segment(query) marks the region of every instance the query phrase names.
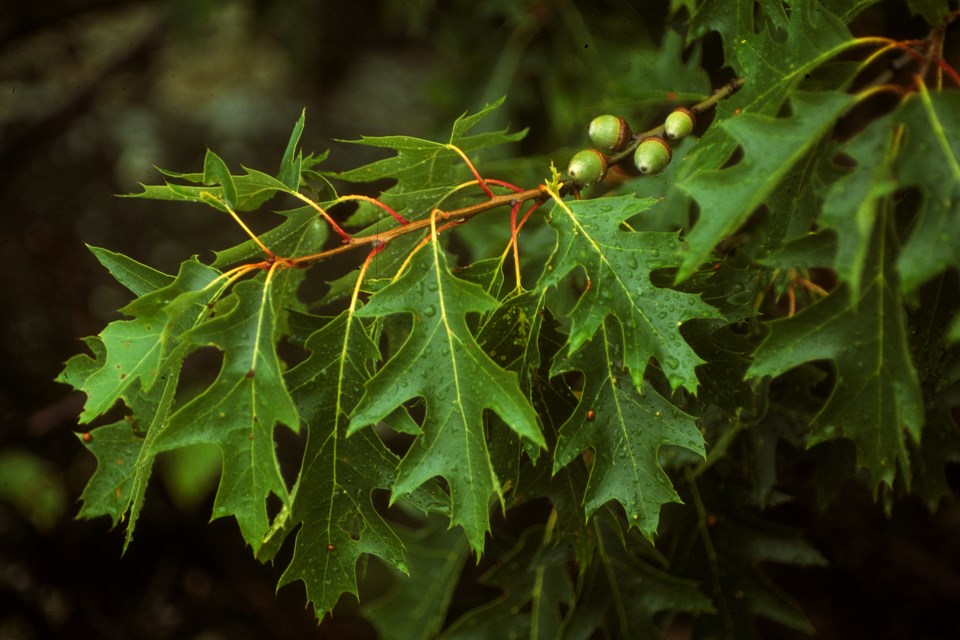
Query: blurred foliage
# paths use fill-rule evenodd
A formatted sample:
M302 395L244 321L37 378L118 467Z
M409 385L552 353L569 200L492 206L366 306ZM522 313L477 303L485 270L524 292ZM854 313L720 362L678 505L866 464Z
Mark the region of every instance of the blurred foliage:
M29 452L15 449L0 451L0 503L6 503L16 509L38 530L46 533L51 531L62 519L67 509L67 494L61 475L53 465L39 456Z

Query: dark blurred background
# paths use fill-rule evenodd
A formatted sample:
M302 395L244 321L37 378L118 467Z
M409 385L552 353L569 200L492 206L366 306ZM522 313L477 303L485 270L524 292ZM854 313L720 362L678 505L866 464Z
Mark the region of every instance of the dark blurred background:
M601 56L622 47L656 49L669 18L667 2L365 0L338 2L243 0L7 0L0 12L0 240L3 244L0 276L7 310L0 345L0 638L193 638L206 640L260 638L375 638L348 598L336 615L318 627L299 584L274 592L282 566L263 566L250 557L232 521L207 522L217 468L207 453L160 460L133 543L124 557L122 526L74 520L79 495L96 464L75 436L83 397L52 381L67 358L83 349L80 337L99 333L129 297L96 262L83 243L114 249L169 273L191 254L227 247L241 240L238 230L207 208L115 198L161 178L154 167L198 172L206 146L220 154L233 169L245 165L274 173L295 120L306 107L305 152L335 148L326 169L354 167L372 157L332 139L398 133L444 139L455 116L509 93L499 124L532 130L517 152L548 156L585 143L584 125L605 103L611 65ZM917 504L898 505L888 520L860 489L851 486L835 507L802 523L832 568L770 570L782 587L798 599L824 637L937 637L937 613L951 603L960 605L960 515L952 503L931 514ZM863 29L890 34L890 28L924 30L898 3L886 3L865 17ZM717 74L721 61L708 42L704 67Z

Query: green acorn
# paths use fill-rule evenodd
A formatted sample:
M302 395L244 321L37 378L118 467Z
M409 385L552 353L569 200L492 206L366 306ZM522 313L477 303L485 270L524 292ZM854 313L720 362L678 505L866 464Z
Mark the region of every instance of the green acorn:
M669 114L664 123L664 131L667 137L672 140L678 140L684 138L692 132L696 123L696 117L694 113L688 109L683 107L679 107Z
M670 162L672 153L669 145L663 138L652 136L644 139L637 147L634 156L634 161L637 168L641 174L655 174L661 172Z
M613 152L621 150L630 140L632 133L628 124L622 117L610 115L601 115L592 120L588 129L588 134L593 144L604 151Z
M579 152L572 157L568 166L567 172L575 184L582 186L601 181L605 176L607 169L607 160L605 155L596 149L587 149Z

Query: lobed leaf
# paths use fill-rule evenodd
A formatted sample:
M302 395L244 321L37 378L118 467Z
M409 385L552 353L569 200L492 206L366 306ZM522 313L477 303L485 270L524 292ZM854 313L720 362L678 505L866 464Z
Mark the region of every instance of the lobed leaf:
M586 273L588 285L570 315L572 323L568 340L568 353L572 355L594 337L608 316L615 315L620 326L618 341L623 341L624 362L636 387L642 386L643 374L651 357L656 357L673 388L683 387L695 394L698 383L694 368L703 362L681 336L679 328L685 321L695 318L721 318L720 314L694 294L656 287L650 279L651 271L679 266L681 245L676 233L623 230L621 226L625 220L646 210L654 204L653 200L626 196L568 202L558 201L547 221L558 232L558 242L539 287L557 286L573 269L582 268Z
M99 336L105 350L101 366L84 380L79 388L88 396L80 417L81 422L89 422L109 409L120 399L129 400L129 394L140 388L148 391L158 376L177 366L186 354L178 345L178 337L198 322L207 310L206 303L214 298L216 291L211 285L220 273L192 259L183 263L177 276L170 284L145 294L128 305L122 310L136 319L112 321ZM166 279L152 276L157 285ZM123 279L130 281L126 272Z
M401 541L373 507L371 493L376 488L388 488L394 482L398 460L370 429L347 438L349 416L362 394L364 382L369 379L379 352L352 311L348 309L311 335L306 344L311 356L284 376L308 435L296 491L291 502L288 526L302 525L297 533L293 556L280 581L281 585L297 580L303 581L318 618L322 619L334 606L343 593L357 594L356 566L359 558L368 555L376 555L402 572L407 572Z
M896 133L888 117L877 120L842 148L843 152L857 163L855 169L831 185L823 204L819 219L823 224L832 228L837 232L837 243L834 263L839 279L847 283L852 297L859 298L862 274L869 250L874 228L884 209L889 206L888 198L898 186L891 169L895 155Z
M660 466L659 453L663 446L679 446L705 457L704 442L693 417L680 411L648 384L640 388L620 381L626 376L624 351L619 333L609 319L600 329L595 339L562 364L554 364L554 374L580 370L585 377L579 403L571 416L559 429L553 467L554 474L590 448L593 460L583 502L586 518L608 502L615 500L623 505L630 525L637 527L650 539L657 528L661 506L667 502L681 502L669 478Z
M288 504L288 492L277 461L273 436L274 426L281 422L296 431L299 427L299 415L282 379L282 368L275 349L281 334L273 292L274 284L261 277L237 283L219 307L217 315L183 335L183 339L195 345L212 345L224 351L223 365L215 381L199 395L176 411L158 437L155 446L157 452L201 442L219 445L223 457L222 476L213 508L213 518L235 515L245 540L257 551L269 527L266 505L268 494L272 493Z
M898 257L897 266L905 295L913 292L922 284L947 268L960 269L960 145L960 96L955 92L922 93L908 98L896 114L897 120L905 126L904 143L895 163L900 186L917 186L923 193L923 204Z
M472 610L455 621L440 637L446 640L469 640L485 638L529 638L533 640L548 640L561 637L565 617L574 599L574 585L565 567L567 552L566 548L550 545L548 536L537 528L525 532L515 547L503 558L502 563L483 575L479 581L502 591L500 596Z
M700 209L700 218L686 237L689 248L677 275L677 281L689 277L708 257L712 249L726 236L740 227L774 190L779 183L833 125L836 119L855 102L853 96L837 92L823 92L815 94L796 92L791 98L793 116L786 118L775 118L754 114L746 114L723 122L720 126L737 140L743 148L743 159L732 167L695 173L681 180L678 186L696 200Z
M435 517L427 521L425 527L416 531L400 534L407 549L409 576L397 573L392 589L383 597L363 607L364 612L385 640L433 640L442 628L463 567L468 557L469 548L465 536L458 530L448 529L442 518Z
M382 179L396 180L396 184L383 193L381 199L410 220L425 219L435 207L453 205L447 198L451 195L450 188L466 179L469 174L463 160L449 145L454 145L466 153L479 151L494 146L517 141L523 138L526 132L509 133L505 130L468 135L473 128L503 103L501 99L473 114L464 114L454 122L448 144L407 136L364 137L349 143L386 149L396 152L393 156L337 174L338 178L351 182L369 182ZM385 215L383 211L372 205L363 202L352 220L356 224L369 224Z
M826 403L814 419L808 445L840 437L850 438L857 444L857 464L870 472L876 490L881 481L892 487L897 468L908 487L910 479L907 437L918 443L923 422L923 402L907 339L903 303L894 272L886 216L881 216L872 233L870 252L864 264L863 283L859 297L852 297L848 288L842 286L790 318L768 322L769 334L754 353L754 361L747 373L748 378L779 375L803 363L820 359L830 359L836 363L836 385Z
M472 547L479 552L489 525L490 499L496 494L502 501L502 491L490 457L483 422L483 410L492 409L519 435L542 447L545 443L533 409L518 387L516 374L504 371L480 348L466 324L467 313L493 311L498 303L478 286L452 276L436 239L414 255L408 269L394 282L372 296L368 304L357 312L360 317L380 317L398 313L414 314L410 335L400 348L366 385L364 394L352 416L351 433L377 422L410 399L422 396L427 404L421 432L401 462L392 500L412 491L434 476L443 476L449 482L452 504L451 523L463 526Z
M735 108L773 115L812 70L858 44L844 23L818 0L796 0L789 5L789 12L785 12L780 1L763 2L762 10L756 12L754 0L709 0L701 5L691 19L689 38L699 38L711 31L718 31L723 41L725 60L739 77L745 78L745 85L723 109L727 114ZM851 13L859 10L850 4Z

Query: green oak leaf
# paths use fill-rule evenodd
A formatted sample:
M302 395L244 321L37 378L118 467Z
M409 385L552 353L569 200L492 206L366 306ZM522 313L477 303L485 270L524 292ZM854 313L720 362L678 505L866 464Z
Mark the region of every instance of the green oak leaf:
M118 320L110 323L99 336L105 350L102 366L86 377L78 388L87 394L87 399L80 417L80 422L88 422L110 409L118 399L126 399L130 393L140 387L148 390L160 374L170 366L177 366L185 354L182 349L176 349L176 338L199 321L206 311L206 304L216 294L216 288L209 286L219 276L219 272L193 259L183 262L176 278L166 286L147 292L150 287L168 281L158 272L149 275L151 282L142 279L147 272L136 268L128 258L126 269L120 276L122 283L138 276L141 280L133 284L134 290L145 293L122 309L124 313L134 316L134 320ZM107 265L119 270L119 262L114 262ZM137 276L131 274L134 269L138 272ZM101 251L98 256L108 257Z
M87 445L98 461L97 469L84 491L79 516L89 518L109 514L115 525L126 516L127 521L124 549L130 545L143 502L155 457L153 445L170 412L183 358L188 350L172 344L179 335L199 321L206 307L203 303L213 293L205 293L207 285L218 273L192 260L184 263L176 279L119 254L91 246L92 251L116 279L140 297L125 308L138 320L113 322L100 336L85 340L94 356L78 355L68 361L58 380L79 389L104 394L96 397L88 396L87 406L102 413L121 398L132 412L124 420L95 429ZM143 368L134 343L139 339L149 346L149 361L155 364L155 368ZM114 324L122 327L114 334L110 329ZM145 384L132 384L139 379Z
M291 561L280 580L281 585L302 579L319 620L332 609L343 593L357 594L356 564L363 555L375 555L401 571L406 571L402 542L376 511L371 501L371 491L376 488L388 488L394 481L398 459L383 444L372 429L346 437L350 413L360 398L379 352L352 311L346 310L313 334L305 344L311 356L285 375L286 383L308 432L301 472L291 505L288 526L300 525Z
M742 145L744 157L740 162L729 168L698 172L682 179L677 185L696 200L700 209L700 217L686 238L689 249L677 275L677 281L689 277L708 257L713 248L726 236L741 226L775 189L780 182L832 126L835 122L854 102L854 97L840 92L805 93L797 92L791 96L792 117L778 118L756 114L746 114L724 121L720 126Z
M78 516L89 519L108 514L115 526L125 514L131 502L131 473L137 468L132 463L138 459L143 443L143 434L136 434L132 420L121 420L112 424L101 426L80 439L97 460L97 468L85 487L80 499L82 504ZM98 338L87 338L86 342L95 358L82 354L71 357L56 380L79 389L90 375L102 367L105 354L103 343ZM146 394L136 389L129 397L128 404L134 408L137 415L148 409L141 400Z
M169 414L180 369L180 360L178 359L159 376L161 384L154 384L147 392L136 385L123 396L132 414L117 422L99 427L81 439L97 460L97 468L81 495L81 507L77 517L92 518L108 515L115 526L125 518L126 524L124 551L128 548L133 536L155 459L152 444ZM88 377L101 368L105 353L104 345L98 338L88 338L87 343L95 357L80 355L70 358L57 381L80 388Z
M142 296L167 286L174 282L174 277L142 264L122 254L90 245L86 246L119 283L123 285L137 296Z
M697 46L686 56L683 37L673 30L667 30L659 46L646 48L631 42L622 43L621 47L608 52L609 71L615 79L617 85L598 104L595 112L620 111L628 108L634 110L640 106L661 106L665 99L685 102L703 100L710 92L710 80L701 63L701 52Z
M565 615L574 601L574 584L567 570L568 549L550 544L549 536L539 527L526 531L517 544L500 562L480 578L481 583L500 589L502 594L493 600L473 609L461 617L439 637L445 640L479 640L501 638L528 638L532 640L550 640L563 637L562 631Z
M908 0L907 3L910 10L913 14L920 15L931 25L936 26L940 25L951 10L948 0Z
M875 224L868 255L864 263L863 282L859 297L853 298L845 284L790 318L767 323L770 332L754 353L754 362L747 372L747 377L778 376L792 368L813 360L830 359L836 364L836 385L825 405L814 418L807 446L840 437L852 439L857 445L857 464L870 472L876 489L882 481L891 487L898 467L907 486L910 480L906 437L918 443L923 421L923 401L906 334L906 319L894 270L885 214Z
M378 136L343 142L391 150L395 155L337 174L337 178L356 183L364 183L382 179L396 180L396 184L384 192L380 199L411 220L427 218L433 208L443 203L446 208L450 208L449 202L445 202L451 187L469 178L470 174L464 161L449 145L455 145L467 154L494 146L518 141L525 136L526 130L510 134L505 130L468 135L471 130L504 103L502 98L473 114L464 114L455 121L447 143L406 136ZM370 224L386 215L380 208L363 202L351 222L355 224Z
M596 338L566 361L554 366L554 373L579 370L584 374L584 385L577 409L560 428L554 458L554 474L577 458L587 449L593 449L593 461L584 499L584 510L587 517L612 499L620 502L626 511L630 525L638 527L645 536L652 537L658 524L662 504L680 501L669 478L661 467L658 457L662 446L684 447L701 457L705 456L704 442L692 416L683 413L648 384L640 389L629 383L620 333L608 320L600 329Z
M203 203L225 212L224 203L236 211L250 211L258 209L278 192L298 192L304 172L317 177L329 188L329 184L311 168L326 160L326 153L314 158L312 154L304 158L298 146L305 122L305 112L302 112L294 127L286 147L277 176L273 177L260 171L244 167L245 175L231 175L225 162L216 154L208 149L204 161L203 173L188 173L159 169L164 176L191 183L198 186L178 184L167 181L164 185L141 185L142 191L124 197ZM203 197L205 192L213 197Z
M226 211L225 203L236 211L252 211L258 209L268 200L278 193L288 193L292 191L287 185L275 178L257 170L246 168L244 175L231 175L225 165L220 166L213 158L220 158L208 150L204 173L184 173L161 170L162 175L196 184L185 185L167 181L162 185L140 185L143 191L132 194L127 194L123 197L169 201L199 203L206 204L220 211ZM226 182L226 186L218 183Z
M797 603L761 572L762 563L777 563L798 566L822 566L827 563L820 554L803 536L801 531L760 521L720 517L710 531L715 557L703 561L718 564L718 582L714 588L719 590L713 594L722 611L719 615L701 617L695 626L694 637L726 637L750 639L766 637L758 633L755 618L761 616L811 636L815 630Z
M148 391L136 390L126 398L132 412L131 417L94 429L86 446L97 459L97 468L81 495L82 506L77 516L87 518L109 515L115 526L121 519L126 518L124 549L129 548L144 501L147 485L151 476L156 455L153 445L169 416L180 371L178 362L176 368L165 372L161 377L161 383L155 385Z
M404 402L419 396L427 402L422 431L401 461L392 499L411 492L434 476L443 476L449 483L452 502L451 523L463 526L472 547L479 551L489 524L490 499L496 494L502 501L502 491L489 454L483 422L483 409L494 410L514 432L541 447L545 444L533 409L518 387L516 374L504 371L480 348L467 326L466 314L475 311L485 312L497 309L497 301L476 285L454 277L448 269L446 258L435 239L415 254L405 274L371 297L369 303L358 311L358 316L375 317L399 313L414 314L413 326L406 341L366 385L366 391L352 417L351 433L381 420Z
M788 96L816 68L857 44L843 21L824 7L820 0L796 0L790 3L789 13L784 12L783 4L778 0L767 0L761 3L763 10L757 12L755 0L709 0L704 2L692 18L688 40L699 38L711 31L718 31L723 41L725 59L738 76L745 78L745 83L724 113L728 114L734 108L758 113L775 114Z
M827 75L828 84L814 86L816 93L805 94L795 91L822 67L830 67L839 54L860 44L850 33L844 23L823 6L819 0L799 0L791 2L787 14L779 0L761 2L760 11L753 0L707 0L691 18L689 38L698 38L715 29L722 36L726 60L743 80L743 86L731 97L717 105L713 123L691 151L681 159L676 182L681 191L689 192L684 186L705 173L709 176L704 188L715 200L724 198L729 190L745 200L754 200L752 192L759 189L764 195L748 210L735 209L732 201L724 211L727 215L714 214L701 204L699 225L705 225L696 241L696 250L684 264L678 279L687 278L710 249L749 216L759 203L773 204L780 200L776 190L784 181L804 171L782 166L784 153L792 160L802 162L804 148L797 157L793 155L795 144L815 150L819 135L810 130L786 145L776 132L761 145L754 145L756 158L747 157L722 175L730 181L717 180L716 175L731 162L738 145L746 146L738 134L738 130L749 129L751 121L728 130L727 125L737 122L746 115L775 117L780 114L788 98L803 94L813 101L820 92L845 91L858 69L855 65L845 65L840 75ZM779 171L776 178L759 171L752 173L737 168L745 162L749 165L770 155L776 154L779 160L762 163ZM802 104L792 104L792 112L808 119L786 121L823 124L815 114L801 113ZM847 20L859 10L848 2ZM753 121L763 134L768 121ZM801 196L806 189L793 192Z
M949 267L960 268L960 96L955 92L931 93L924 91L908 98L896 114L898 120L906 125L905 140L895 163L901 186L917 186L923 191L923 205L899 256L897 265L904 293L911 293L921 284Z
M469 546L461 530L449 529L444 518L435 516L428 519L424 528L413 532L400 532L407 551L406 555L409 567L409 575L397 573L391 590L383 597L363 607L364 612L384 640L433 640L442 628L452 598L468 556Z
M874 121L862 132L843 147L842 151L856 162L857 167L832 185L827 193L819 219L821 223L834 229L837 233L837 243L834 264L840 280L847 283L854 298L859 296L864 263L867 258L874 226L884 207L888 206L888 197L899 187L892 173L896 135L888 116Z
M269 492L288 503L288 492L276 457L273 435L275 424L282 423L294 430L299 430L299 415L283 381L281 364L276 352L280 331L273 290L283 273L269 282L263 275L238 283L218 307L218 314L185 334L182 339L196 345L213 345L225 352L222 367L215 381L199 395L177 410L157 438L156 451L162 451L197 443L211 443L219 446L223 457L222 476L213 508L213 518L235 515L245 540L257 551L269 526L266 503Z
M337 178L357 183L386 179L395 180L395 184L379 195L379 199L409 220L425 219L435 209L451 210L475 202L477 196L484 196L479 187L459 192L450 188L472 178L462 158L446 145L455 145L468 154L521 139L526 132L510 133L499 131L468 135L470 131L502 104L502 99L476 113L462 116L454 123L448 143L439 142L406 136L365 137L351 143L391 150L396 155L338 174ZM366 277L371 278L394 274L419 240L411 237L401 237L389 243L373 262ZM381 208L366 202L360 202L356 212L346 221L351 225L367 225L355 235L362 236L384 230L384 224L396 224ZM349 273L330 282L330 290L321 302L328 303L348 296L353 289L357 274Z
M295 191L299 189L300 185L303 162L302 152L298 147L305 123L305 109L304 109L295 124L281 160L280 166L276 178L288 188Z
M663 636L661 616L667 612L686 613L695 616L715 612L714 606L695 581L677 577L653 565L658 559L655 551L649 551L650 544L632 531L623 532L612 517L595 517L590 524L597 542L595 556L587 567L578 587L576 601L564 630L566 638L596 638L598 630L605 630L600 637L617 638L659 638Z
M286 219L282 223L259 235L260 240L277 255L291 258L321 251L324 243L329 235L329 226L312 207L306 206L276 213ZM221 269L245 261L264 258L263 250L251 239L237 245L217 252L213 266Z
M624 220L644 211L654 204L653 200L624 196L556 203L547 221L558 233L558 242L539 287L557 286L571 271L582 267L588 279L588 286L570 314L572 324L568 341L568 354L574 354L595 336L607 316L617 316L624 349L624 363L630 371L634 385L641 386L644 372L651 357L656 357L673 388L683 387L695 394L698 383L694 368L703 362L681 336L679 329L683 322L693 318L720 318L720 314L694 294L654 286L649 276L652 270L678 266L681 244L676 233L623 230L621 226Z
M560 427L574 411L578 400L561 378L550 379L549 365L564 347L566 336L559 331L544 301L544 291L530 291L509 298L494 312L485 316L479 330L478 341L488 353L509 370L517 371L521 388L530 398L542 424L549 449L554 449ZM549 499L557 513L556 537L558 544L570 544L576 558L584 566L593 554L593 532L588 528L582 504L587 482L587 473L584 463L570 463L552 475L552 461L548 458L521 446L517 438L504 427L492 437L491 447L500 477L508 477L515 490L508 503L511 508L527 500L541 496ZM524 464L523 452L536 464Z

